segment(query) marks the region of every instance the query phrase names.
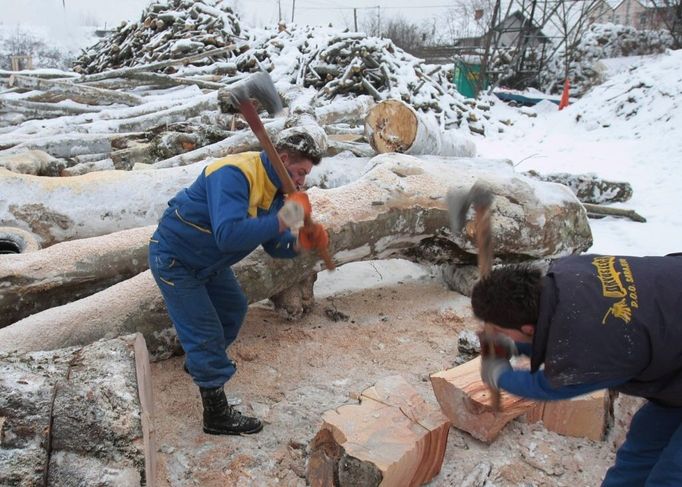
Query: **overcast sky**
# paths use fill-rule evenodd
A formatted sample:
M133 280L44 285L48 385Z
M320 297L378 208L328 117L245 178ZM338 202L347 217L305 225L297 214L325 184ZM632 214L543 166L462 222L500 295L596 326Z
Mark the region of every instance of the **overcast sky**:
M422 6L413 0L350 0L342 2L337 0L233 0L229 3L235 6L246 26L260 26L276 23L281 5L282 16L287 22L291 21L293 2L295 2L294 21L299 24L318 24L325 25L331 22L338 27L353 26L353 8L357 8L358 22L360 26L371 16L385 18L399 15L410 20L419 22L445 13L445 7L454 2L443 0L422 0ZM0 23L7 25L21 24L26 25L46 25L63 27L87 23L103 27L106 21L107 26L116 26L123 20L138 20L140 13L151 2L148 0L0 0Z

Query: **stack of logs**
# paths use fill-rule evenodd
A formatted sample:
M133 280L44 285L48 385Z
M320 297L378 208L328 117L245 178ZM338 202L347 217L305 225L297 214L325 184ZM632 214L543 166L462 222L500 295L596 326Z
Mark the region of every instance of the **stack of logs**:
M144 10L139 22L124 22L112 35L96 44L82 53L75 63L74 70L82 74L98 73L108 69L113 69L178 58L212 49L224 47L234 42L234 37L240 35L241 29L238 18L229 7L220 3L213 7L211 0L161 0L152 3ZM229 53L222 56L228 57Z

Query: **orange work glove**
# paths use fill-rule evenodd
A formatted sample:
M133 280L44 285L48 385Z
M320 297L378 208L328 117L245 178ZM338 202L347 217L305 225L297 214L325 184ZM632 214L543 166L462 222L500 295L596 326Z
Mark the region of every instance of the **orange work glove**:
M306 250L321 249L326 249L329 244L329 237L324 227L318 223L314 223L300 228L298 236L298 242L301 248Z
M304 212L304 217L310 216L312 212L312 207L307 194L303 192L295 192L288 195L286 199L286 203L290 201L299 204L303 208Z

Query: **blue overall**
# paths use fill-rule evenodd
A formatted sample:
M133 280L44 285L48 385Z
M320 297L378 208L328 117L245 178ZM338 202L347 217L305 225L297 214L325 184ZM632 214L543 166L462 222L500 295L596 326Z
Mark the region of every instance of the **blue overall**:
M149 251L149 266L163 297L170 317L186 355L186 365L195 383L204 388L220 387L232 377L236 370L235 364L225 350L237 337L247 310L248 302L231 268L260 245L272 256L278 258L294 258L297 254L294 248L295 239L289 230L280 234L277 213L284 203L280 181L265 154L252 152L225 157L206 166L191 186L180 191L170 202L150 240Z

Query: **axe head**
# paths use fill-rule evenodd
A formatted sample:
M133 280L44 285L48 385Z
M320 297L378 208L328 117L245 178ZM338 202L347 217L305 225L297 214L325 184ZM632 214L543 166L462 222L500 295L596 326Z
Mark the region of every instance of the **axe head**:
M275 115L281 111L283 107L280 97L268 72L258 72L235 84L231 89L231 93L235 100L235 106L239 106L242 103L251 99L257 100L263 108L267 110L270 115Z
M492 191L484 182L478 181L468 190L452 189L448 191L446 199L449 215L451 231L455 234L459 234L462 230L466 221L466 216L469 209L472 205L476 211L482 211L490 207L493 197Z

